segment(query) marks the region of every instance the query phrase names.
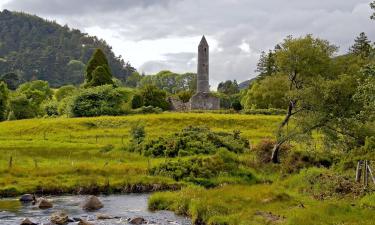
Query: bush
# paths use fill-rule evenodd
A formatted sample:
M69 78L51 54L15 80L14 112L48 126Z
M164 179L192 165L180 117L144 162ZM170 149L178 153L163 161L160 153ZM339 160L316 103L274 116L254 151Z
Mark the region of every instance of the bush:
M137 109L133 110L133 113L138 114L150 114L154 113L155 114L162 113L163 111L162 109L158 107L148 106L143 106Z
M22 95L16 95L11 97L9 104L10 111L12 111L16 119L25 119L32 118L36 117L38 113L38 109L33 105L31 100L28 99L25 95L21 94Z
M141 151L147 156L162 157L172 157L202 154L213 154L217 152L217 149L222 148L235 153L243 153L249 149L249 141L239 136L238 132L232 133L218 132L214 132L207 128L201 127L188 127L177 133L175 133L167 137L160 137L156 139L149 140L143 143Z
M236 177L242 177L246 179L250 178L251 182L256 180L253 174L248 171L243 171L239 169L239 162L236 155L223 148L221 148L215 155L208 157L194 157L187 160L180 159L176 161L171 161L163 163L158 166L151 169L150 174L170 177L177 181L184 181L192 183L206 187L215 187L218 183L214 178L218 177L218 176L223 174L230 175Z
M74 96L72 98L71 105L67 107L70 109L70 116L75 117L88 117L106 115L120 115L125 113L128 109L128 104L130 100L131 93L128 89L120 88L114 88L110 85L106 85L97 87L90 88L83 90Z
M142 96L144 101L144 106L151 106L160 108L163 110L167 110L170 108L170 104L167 100L167 93L163 90L159 89L155 86L151 85L149 85L142 88L141 93Z
M75 86L71 85L66 85L68 86L63 86L58 89L55 93L55 95L54 95L57 101L60 101L69 96L70 96L74 95L77 90L77 88Z
M48 101L43 104L43 108L45 112L46 115L49 116L57 116L59 114L58 111L58 103L55 101L52 100Z
M288 173L298 172L299 171L304 168L315 167L322 167L329 168L332 164L332 158L327 155L322 153L318 154L314 152L291 151L285 158L282 162L282 168L283 172Z
M144 105L144 101L143 96L139 94L135 94L132 99L132 109L136 109L142 107Z

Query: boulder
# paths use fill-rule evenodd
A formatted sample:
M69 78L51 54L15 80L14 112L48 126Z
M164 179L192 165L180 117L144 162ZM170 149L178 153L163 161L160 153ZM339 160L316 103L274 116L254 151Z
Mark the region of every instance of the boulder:
M90 211L97 210L103 207L103 205L100 201L96 196L90 196L83 202L82 207L82 209Z
M52 208L53 206L53 204L49 201L48 200L43 198L39 198L37 201L37 207L41 209L45 209Z
M19 201L24 202L32 202L34 200L34 196L30 194L25 194L21 196L19 200Z
M94 224L82 219L81 219L79 223L77 224L80 225L94 225Z
M103 220L112 219L115 218L109 215L98 213L96 216L97 220Z
M38 225L30 220L31 219L26 218L21 222L21 224L19 225Z
M67 214L65 212L59 211L61 212L56 212L51 215L50 221L55 224L60 225L64 225L68 223L69 222L69 218Z
M140 217L137 217L130 219L129 223L132 224L138 225L145 224L146 224L146 220L144 218Z

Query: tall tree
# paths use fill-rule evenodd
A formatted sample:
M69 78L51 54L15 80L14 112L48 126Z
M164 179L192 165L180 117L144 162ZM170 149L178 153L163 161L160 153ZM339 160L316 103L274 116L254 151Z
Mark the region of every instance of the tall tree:
M107 84L113 84L112 78L112 74L109 67L107 58L101 49L96 49L93 55L89 61L86 70L85 83L85 87L92 87L99 86Z
M236 94L240 92L239 87L239 86L236 80L232 81L231 80L227 80L227 81L219 83L217 90L218 92L223 93L227 95L231 95Z
M366 34L363 32L361 32L359 36L355 39L355 41L354 45L350 47L349 52L353 54L357 55L363 58L367 58L370 54L372 49L371 42L368 38Z
M276 73L277 72L277 68L275 58L275 52L271 50L270 49L268 53L262 52L258 63L257 66L256 72L260 73L259 74L259 78L261 78L261 79L266 76L269 76Z
M276 52L276 62L280 72L288 76L289 84L289 89L290 95L288 101L287 113L277 132L277 141L272 152L272 160L275 164L279 162L279 155L280 147L290 138L290 134L286 134L285 127L289 122L291 118L309 108L310 106L305 104L300 95L312 85L314 85L319 77L326 78L330 76L330 72L331 58L338 48L332 45L327 41L315 38L308 34L306 37L298 38L287 37L280 46L282 48ZM318 124L305 130L306 133L321 124Z

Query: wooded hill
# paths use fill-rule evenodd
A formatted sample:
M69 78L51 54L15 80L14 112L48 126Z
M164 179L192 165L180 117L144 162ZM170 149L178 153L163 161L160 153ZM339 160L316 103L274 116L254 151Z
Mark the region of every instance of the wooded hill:
M113 52L111 47L105 41L81 32L79 30L70 28L66 25L62 26L53 21L49 21L36 16L18 12L12 12L4 9L0 14L0 75L3 74L13 72L18 74L21 80L26 81L39 79L48 81L52 87L57 87L66 84L79 84L83 82L85 65L88 61L96 48L102 49L108 58L109 63L115 77L121 80L125 80L135 69L120 56L116 56Z

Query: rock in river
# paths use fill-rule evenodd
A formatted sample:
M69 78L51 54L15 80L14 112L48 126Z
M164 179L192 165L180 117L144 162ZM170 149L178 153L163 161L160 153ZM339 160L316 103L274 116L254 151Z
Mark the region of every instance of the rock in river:
M21 222L21 224L19 225L37 225L37 224L32 222L30 219L26 218Z
M130 219L129 223L132 224L138 225L142 224L146 224L146 220L144 218L140 217L137 217Z
M50 221L55 224L60 225L64 225L68 223L69 222L69 218L67 214L65 212L59 211L61 212L56 212L51 215Z
M94 224L84 220L79 220L81 221L77 224L80 225L94 225Z
M19 201L24 202L32 202L34 200L34 196L30 194L25 194L21 196L19 200Z
M96 216L97 220L103 220L112 219L115 217L110 216L110 215L98 213Z
M90 211L95 210L97 210L103 207L103 205L100 201L96 196L90 196L83 202L82 207L82 209Z
M45 209L52 208L53 206L53 204L49 201L43 198L39 198L37 201L37 207L41 209Z

